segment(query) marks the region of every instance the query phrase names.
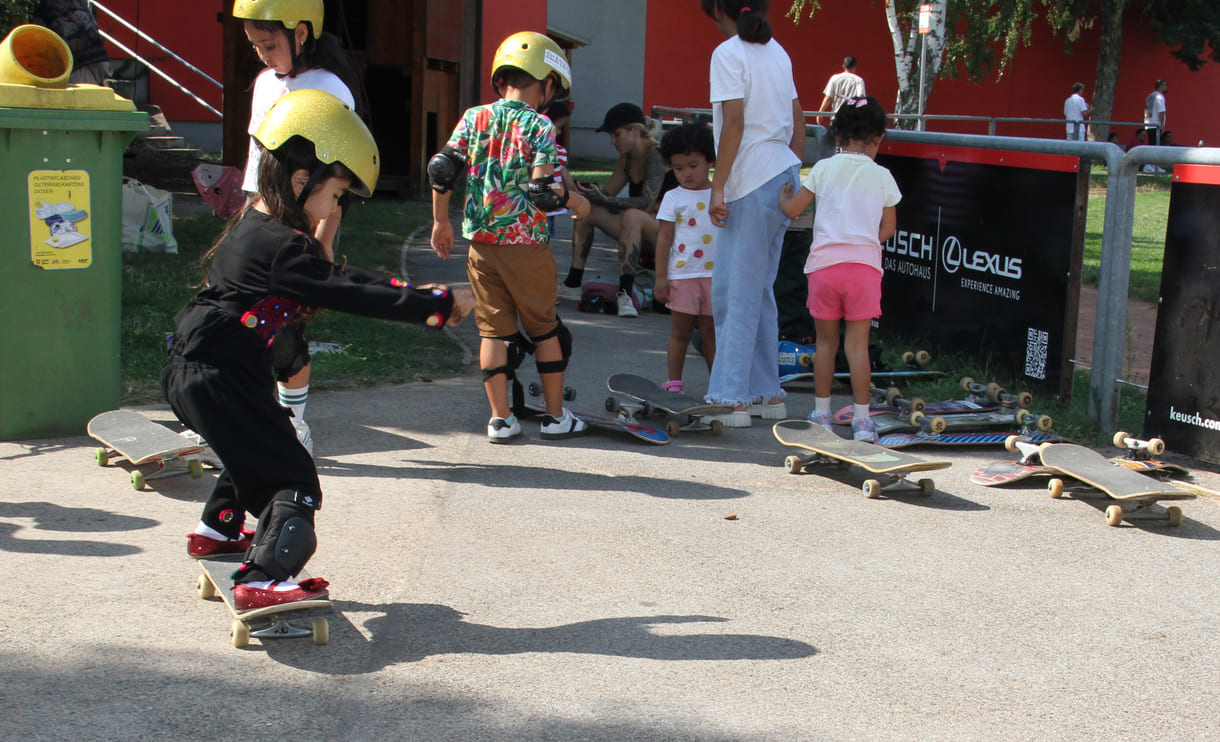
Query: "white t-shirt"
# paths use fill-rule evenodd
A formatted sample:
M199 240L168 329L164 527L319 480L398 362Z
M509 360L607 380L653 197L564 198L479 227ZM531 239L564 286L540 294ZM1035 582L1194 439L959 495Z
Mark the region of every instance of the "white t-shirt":
M823 94L831 98L831 110L836 111L845 100L852 98L860 98L866 96L864 80L860 76L847 71L830 76Z
M723 102L742 99L744 106L744 127L741 145L725 188L726 203L742 198L801 160L788 148L793 132L793 102L797 97L790 58L781 46L773 39L764 44L743 42L739 36L733 36L719 45L712 55L710 78L710 98L713 108L713 130L718 151L724 122Z
M258 74L252 93L251 110L248 133L253 135L271 107L278 99L291 90L304 89L320 90L334 95L354 110L355 102L352 93L337 75L325 69L310 69L289 77L279 77L270 66ZM249 193L257 192L257 173L260 151L255 141L251 138L242 189Z
M690 190L680 186L669 191L663 197L657 216L658 221L674 222L674 237L669 253L668 280L711 277L713 269L716 237L720 231L711 221L708 211L712 189Z
M884 208L895 206L901 199L901 193L890 171L876 163L864 153L840 153L817 162L803 182L803 187L816 195L816 206L812 247L804 271L809 273L842 263L861 263L882 270L882 261L879 231Z
M1084 121L1084 111L1088 110L1088 104L1080 94L1074 93L1064 101L1064 118L1070 121ZM1085 127L1081 126L1077 132L1077 125L1070 123L1066 125L1066 133L1069 139L1075 136L1081 140L1085 140Z
M1144 115L1144 122L1145 126L1160 126L1166 109L1166 100L1163 94L1157 90L1147 96L1146 101Z

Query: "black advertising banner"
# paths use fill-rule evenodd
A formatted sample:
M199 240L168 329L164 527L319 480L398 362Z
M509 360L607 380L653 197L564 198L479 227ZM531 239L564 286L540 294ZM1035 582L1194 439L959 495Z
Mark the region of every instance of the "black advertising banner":
M1172 450L1220 464L1220 322L1220 166L1175 165L1166 237L1158 313L1146 407L1144 435L1162 438Z
M959 352L987 360L997 372L1023 379L1029 387L1057 394L1075 343L1075 297L1069 297L1073 267L1073 236L1080 159L1074 157L884 141L876 161L891 170L904 196L897 208L897 234L883 246L882 316L879 323L880 334L925 341L944 352Z

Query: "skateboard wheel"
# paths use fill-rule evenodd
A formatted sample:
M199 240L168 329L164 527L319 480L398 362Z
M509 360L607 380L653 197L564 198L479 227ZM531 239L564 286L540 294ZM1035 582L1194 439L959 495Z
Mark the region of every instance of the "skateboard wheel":
M570 386L565 386L563 389L562 396L563 400L568 401L574 401L576 398L576 392L574 388Z
M942 417L936 417L931 419L930 424L931 431L934 433L943 433L947 428L947 421Z
M913 411L923 412L926 408L926 403L924 399L917 397L910 401L910 406Z
M870 499L876 498L881 494L882 486L880 481L872 479L864 481L862 489L865 496Z
M680 434L681 426L676 420L669 420L666 425L666 432L671 438L676 437Z
M1019 450L1016 444L1020 440L1020 436L1014 435L1010 435L1005 440L1004 449L1012 453L1018 453Z
M892 407L895 406L895 402L902 396L900 390L896 387L889 387L885 392L885 400L887 404Z
M206 575L200 574L197 580L197 594L201 599L208 600L215 598L217 594L214 586Z
M614 397L608 397L603 404L606 411L612 414L617 414L620 408L620 402Z
M1053 425L1053 419L1048 415L1038 415L1035 421L1035 425L1038 430L1044 432L1049 431Z
M1017 423L1023 425L1026 423L1027 418L1032 417L1034 414L1023 408L1015 411L1014 418Z
M925 418L925 414L921 411L914 411L909 415L908 419L911 424L917 426L921 425L921 421Z
M1148 451L1153 455L1160 455L1164 453L1165 449L1165 444L1163 440L1158 438L1153 438L1148 441Z
M921 496L928 497L934 494L935 490L935 486L933 480L928 478L923 478L918 481L918 484Z
M907 351L902 354L901 360L904 364L909 366L915 363L916 355L913 351Z
M723 431L723 425L722 421L718 420L714 420L709 423L710 431L711 435L716 436L720 435Z
M143 490L146 483L146 478L143 472L139 470L134 470L131 475L131 479L134 489L139 490Z
M1167 522L1169 526L1174 527L1180 526L1183 518L1181 508L1177 506L1169 506L1167 509Z
M1064 487L1064 483L1062 479L1056 478L1052 478L1048 483L1048 491L1051 498L1058 499L1063 496Z
M234 620L231 626L231 641L233 646L237 648L248 646L250 637L248 626L240 620Z
M98 465L103 467L108 464L109 456L107 450L104 448L96 448L94 452L96 461Z
M1111 505L1106 508L1105 514L1107 525L1114 527L1119 525L1122 523L1124 513L1122 507L1118 505Z
M329 625L327 619L323 618L316 618L311 620L311 640L314 645L326 645L329 640Z
M790 474L798 474L802 472L803 466L799 457L794 455L786 457L784 463L785 471Z
M1115 447L1122 448L1128 447L1126 440L1129 436L1128 432L1119 430L1113 436L1112 442Z
M925 350L920 350L915 353L914 359L917 365L921 366L926 366L931 362L932 358L931 354Z
M202 476L203 470L202 462L197 459L193 459L188 462L188 471L191 478L196 479L200 478Z
M973 377L965 376L967 377L962 377L959 383L960 387L963 391L970 392L972 389L974 382Z
M998 403L1001 401L1001 397L1004 393L1004 389L997 382L991 382L986 386L985 391L986 396L994 402Z
M1033 401L1033 395L1029 392L1022 392L1016 396L1016 402L1019 407L1023 408L1027 408L1031 406Z
M810 353L804 353L797 356L797 361L800 366L807 369L812 369L814 365L814 361L815 355Z

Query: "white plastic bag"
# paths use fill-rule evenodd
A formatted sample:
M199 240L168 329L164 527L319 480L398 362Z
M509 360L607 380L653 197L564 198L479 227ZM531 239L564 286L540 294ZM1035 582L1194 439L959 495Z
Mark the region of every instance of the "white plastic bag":
M131 252L163 252L176 254L179 248L172 230L172 194L142 183L138 180L126 178L122 190L122 236L123 250Z

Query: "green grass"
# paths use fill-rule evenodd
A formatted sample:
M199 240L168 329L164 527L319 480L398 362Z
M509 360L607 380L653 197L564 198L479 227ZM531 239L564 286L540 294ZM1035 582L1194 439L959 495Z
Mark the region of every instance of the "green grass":
M1141 176L1135 200L1129 286L1128 293L1130 298L1153 302L1159 298L1166 229L1170 199L1169 176ZM1096 286L1099 280L1102 237L1106 201L1104 173L1092 175L1093 193L1089 199L1086 227L1085 248L1082 270L1082 280L1085 285Z
M224 227L222 220L206 215L175 219L174 230L180 246L178 255L125 253L123 265L122 371L122 403L137 404L162 401L158 376L165 356L165 337L174 330L173 318L190 297L201 280L200 258ZM356 317L336 312L322 312L307 333L311 340L337 342L345 347L345 353L315 355L310 387L319 390L351 389L455 374L460 371L462 351L446 336L417 326ZM422 203L408 204L386 201L374 201L355 206L343 221L338 260L370 269L398 274L402 242L417 228L430 222L430 207Z

